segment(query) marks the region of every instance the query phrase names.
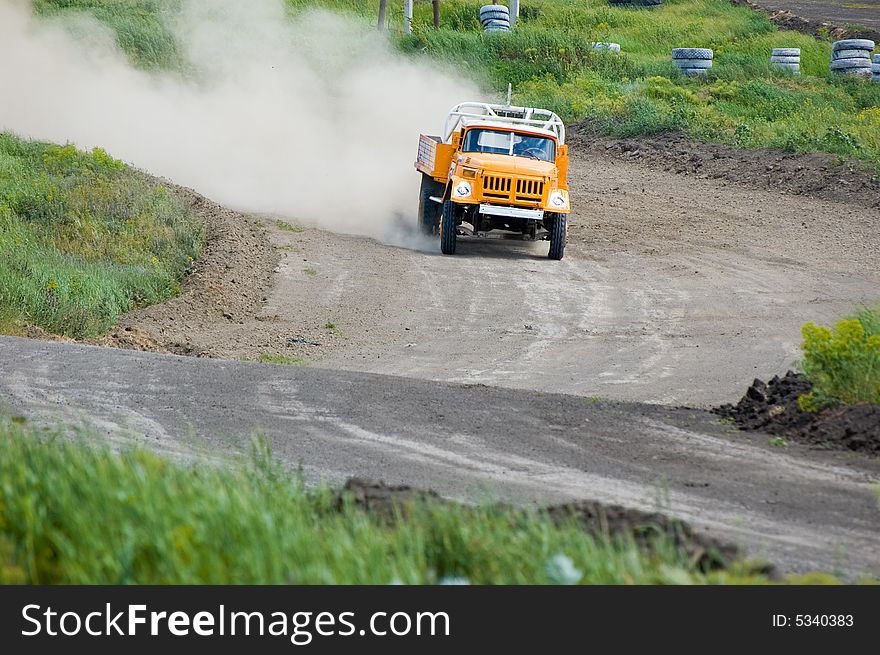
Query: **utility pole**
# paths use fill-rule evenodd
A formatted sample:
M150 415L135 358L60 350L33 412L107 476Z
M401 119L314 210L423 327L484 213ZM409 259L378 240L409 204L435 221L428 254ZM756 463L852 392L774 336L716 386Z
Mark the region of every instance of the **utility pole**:
M440 25L440 0L432 0L433 16L434 29L439 29Z
M412 32L413 0L404 0L404 34L411 34Z
M386 10L387 0L379 0L379 11L378 15L377 28L379 31L383 31L385 27L386 17Z

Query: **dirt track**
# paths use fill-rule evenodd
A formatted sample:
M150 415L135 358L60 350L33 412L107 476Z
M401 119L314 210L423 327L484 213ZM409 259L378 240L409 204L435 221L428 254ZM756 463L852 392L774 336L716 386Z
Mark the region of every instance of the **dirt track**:
M787 571L823 570L841 574L848 580L880 575L879 516L873 489L880 478L880 460L845 452L815 451L795 444L785 449L769 447L766 435L737 433L707 411L602 401L569 396L318 369L171 356L4 337L0 338L0 408L39 422L88 423L101 437L120 447L134 442L172 457L200 457L216 461L247 452L254 429L268 437L275 455L290 469L301 467L309 479L338 483L351 476L368 477L435 490L450 498L499 499L521 503L593 500L679 516L709 535L743 545L749 557L764 557Z
M221 300L200 304L200 292L126 318L120 333L130 343L159 343L174 352L244 359L268 352L297 356L324 367L671 404L709 405L736 400L751 379L785 372L798 358L801 325L808 320L830 323L860 304L878 301L880 282L876 253L880 250L880 211L871 207L872 187L853 195L856 205L739 186L728 181L662 171L632 159L630 150L607 156L594 144L573 159L570 182L577 207L571 221L569 249L563 262L548 261L546 243L464 242L455 258L440 256L432 243L423 251L387 246L372 240L309 230L294 232L278 228L274 219L263 219L280 261L273 280L255 283L266 301L229 310ZM259 267L250 258L218 272L239 282L225 284L225 294L240 297L242 273L259 279ZM841 168L839 186L858 187Z

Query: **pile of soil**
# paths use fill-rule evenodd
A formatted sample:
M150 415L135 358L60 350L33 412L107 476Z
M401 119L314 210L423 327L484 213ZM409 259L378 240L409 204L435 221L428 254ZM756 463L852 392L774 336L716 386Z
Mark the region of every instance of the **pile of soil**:
M841 163L838 157L825 153L792 153L770 148L744 150L721 144L702 143L680 133L671 133L622 139L600 136L600 126L593 122L588 121L575 126L573 141L579 150L635 161L680 174L727 181L735 185L857 205L874 209L880 208L880 178L870 173L864 165L858 162Z
M798 398L811 390L812 384L803 375L789 371L781 378L777 376L766 383L756 379L739 402L735 405L724 405L712 411L731 420L742 430L760 431L805 443L871 453L880 454L880 405L864 404L828 409L818 413L805 412L798 406Z
M812 36L834 40L849 39L869 39L880 43L880 31L872 28L859 25L841 26L827 22L795 15L791 11L766 8L750 0L730 0L734 6L745 7L767 14L770 21L783 30L795 31ZM865 7L865 11L871 11L871 7Z
M226 208L191 190L164 180L157 180L188 202L196 215L203 223L205 231L205 250L185 280L180 295L167 301L128 313L120 318L116 327L108 336L97 341L101 345L195 356L209 356L213 354L189 338L188 334L200 328L208 328L219 323L240 322L252 318L259 312L273 283L273 273L281 256L271 244L261 223L255 218Z
M741 557L740 549L734 544L726 543L696 532L688 523L664 515L590 501L581 501L547 507L542 510L558 525L574 519L588 535L600 538L632 538L639 548L650 553L657 538L669 537L677 548L686 553L690 562L703 571L723 569ZM347 500L357 507L384 520L393 521L398 515L405 515L407 506L414 502L433 502L458 505L465 512L467 507L444 499L432 491L426 491L407 486L392 486L380 481L350 478L335 500L338 508ZM758 565L754 572L776 577L778 573L773 565Z

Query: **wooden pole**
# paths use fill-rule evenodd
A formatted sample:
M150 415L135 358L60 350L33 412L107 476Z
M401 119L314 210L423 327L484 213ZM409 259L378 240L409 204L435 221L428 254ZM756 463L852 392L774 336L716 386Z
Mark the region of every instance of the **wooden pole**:
M379 0L379 9L377 25L377 29L380 31L384 30L385 26L386 18L386 10L387 0Z
M413 4L413 0L404 0L404 34L412 34L412 22Z
M440 25L440 0L432 0L433 16L434 29L439 29Z

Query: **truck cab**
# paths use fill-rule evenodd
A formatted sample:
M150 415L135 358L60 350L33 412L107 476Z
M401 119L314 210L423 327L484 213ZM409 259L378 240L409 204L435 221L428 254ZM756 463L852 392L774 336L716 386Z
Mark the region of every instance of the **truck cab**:
M472 102L458 104L449 111L442 136L421 135L415 167L422 175L419 203L419 225L424 234L439 235L443 254L454 254L458 237L503 238L550 241L548 257L559 260L564 254L567 214L571 211L567 182L568 158L564 125L555 113L541 109Z

